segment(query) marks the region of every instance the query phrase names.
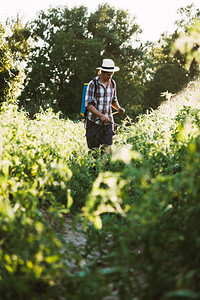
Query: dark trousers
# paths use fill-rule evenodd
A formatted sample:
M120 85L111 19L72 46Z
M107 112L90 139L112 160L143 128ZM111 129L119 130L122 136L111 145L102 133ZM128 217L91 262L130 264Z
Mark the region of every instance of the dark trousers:
M112 124L104 125L99 125L87 119L86 122L86 132L87 144L89 149L100 148L100 146L108 146L112 145L113 141L113 134L114 136L113 128Z

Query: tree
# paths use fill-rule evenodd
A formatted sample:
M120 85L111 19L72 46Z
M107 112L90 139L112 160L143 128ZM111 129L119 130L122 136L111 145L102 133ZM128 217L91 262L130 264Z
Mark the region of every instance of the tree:
M6 40L5 29L0 23L0 104L4 103L2 102L7 102L16 100L16 98L22 79L21 74L19 69L16 65L11 52L8 45L7 41Z
M174 46L179 34L180 29L184 32L183 36L188 35L190 31L188 28L190 28L190 24L194 24L194 19L200 16L200 11L195 9L193 5L189 5L184 8L180 8L177 12L181 15L181 19L176 21L176 28L174 33L169 35L163 34L158 42L158 43L151 45L149 53L149 61L151 61L151 66L149 75L151 75L149 81L145 85L145 94L144 101L147 102L147 107L149 106L155 108L164 100L160 94L167 91L173 94L179 91L191 80L197 75L199 74L199 68L197 62L198 61L193 58L197 57L197 52L193 52L194 56L192 58L192 63L187 70L185 68L187 57L184 52L180 48L178 52ZM194 43L190 46L195 50ZM197 44L197 38L196 41L196 50L198 49ZM196 35L199 36L199 32L196 32ZM182 42L182 48L184 45ZM172 48L176 50L172 51ZM191 36L190 39L191 42Z
M71 113L78 112L80 108L80 100L84 81L89 79L92 74L92 66L98 52L95 50L99 48L98 43L91 40L87 35L87 10L84 6L77 8L70 9L66 8L52 8L45 12L41 12L38 17L31 25L31 29L32 35L37 37L38 44L33 50L32 55L27 67L26 72L27 77L25 84L25 88L21 96L22 104L24 104L26 99L30 100L32 113L33 114L38 110L40 106L44 108L51 106L66 113Z
M106 4L99 6L97 11L88 16L87 8L83 6L70 9L58 7L41 12L38 17L32 24L30 29L33 36L37 36L38 40L38 44L33 51L26 70L27 77L25 83L25 87L20 98L23 105L26 103L26 99L30 100L31 106L32 114L36 112L40 106L45 107L51 106L58 110L62 110L66 114L79 113L80 109L82 92L84 82L91 80L96 74L95 68L101 64L104 57L113 58L116 64L120 66L120 76L115 78L119 81L118 90L124 90L125 85L133 90L134 86L130 87L130 79L133 77L135 60L138 54L136 50L131 47L131 37L139 32L139 28L130 17L127 11L120 10L116 10ZM129 101L132 101L130 91Z
M105 55L108 57L113 57L111 56L117 57L117 55L121 55L122 50L121 49L126 47L131 44L131 40L132 36L140 31L139 26L135 22L135 18L132 18L127 11L121 10L117 10L113 7L111 7L107 4L99 5L97 11L90 15L88 22L88 31L92 34L93 38L103 42L104 47L101 51L103 50Z
M169 64L164 64L159 67L156 71L154 75L152 80L146 85L147 88L145 94L145 98L147 103L147 107L157 108L160 105L163 100L162 93L167 92L174 94L182 89L186 84L188 80L186 74L187 76L187 73L185 69L173 63L171 64L167 63Z
M161 39L156 43L151 45L148 52L148 65L148 80L144 83L145 91L143 101L144 106L153 108L157 108L163 100L163 98L161 94L167 91L173 94L177 92L182 89L184 85L188 82L188 75L184 67L181 63L179 59L171 54L168 50L168 46L169 38L163 35Z
M174 45L173 46L173 51L182 55L186 55L186 57L185 66L187 70L193 70L194 75L192 76L197 75L194 73L199 73L200 53L200 22L198 19L194 19L194 24L187 27L187 32L180 32L178 37L175 41Z
M28 27L28 22L27 24L23 24L23 22L22 18L18 15L17 14L16 18L11 18L6 20L6 24L7 30L10 33L6 35L6 40L9 48L12 54L14 60L17 65L22 64L26 61L31 51L32 40L30 31Z
M107 4L99 5L97 11L90 15L88 25L89 32L92 34L94 40L103 42L103 49L100 50L104 57L112 58L120 68L120 72L116 73L114 77L117 83L117 90L121 105L123 105L131 116L134 117L141 105L144 90L142 84L143 82L144 70L141 70L143 65L143 55L144 53L142 47L136 45L137 37L141 31L140 27L127 11L121 10L117 10L113 7L111 7ZM100 60L98 64L102 64ZM136 47L133 47L135 43Z

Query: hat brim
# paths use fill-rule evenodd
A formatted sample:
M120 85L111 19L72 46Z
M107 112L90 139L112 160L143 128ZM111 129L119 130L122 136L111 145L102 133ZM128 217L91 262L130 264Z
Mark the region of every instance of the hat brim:
M109 68L98 67L95 69L101 70L107 72L112 72L110 73L115 72L116 72L120 70L120 68L116 66L113 68L111 68L107 69Z

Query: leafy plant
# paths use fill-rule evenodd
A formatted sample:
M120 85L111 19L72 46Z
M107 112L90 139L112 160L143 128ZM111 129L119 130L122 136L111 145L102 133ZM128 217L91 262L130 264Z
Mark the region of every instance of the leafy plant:
M0 116L0 240L1 245L0 256L0 294L3 299L10 299L14 297L21 299L51 299L69 298L80 299L102 299L107 296L114 296L120 299L174 299L179 298L198 299L200 294L199 285L199 268L200 264L199 249L199 157L200 146L199 83L194 83L182 93L169 98L158 109L139 116L134 124L131 119L124 120L124 124L133 130L127 132L121 127L117 128L111 154L88 153L84 135L85 130L82 122L75 123L67 119L62 119L59 113L55 114L52 110L42 111L36 115L35 120L30 120L24 111L19 111L17 106L3 104ZM62 225L66 226L65 218L73 218L74 235L80 234L84 236L84 243L80 246L65 237ZM66 236L70 233L64 226Z

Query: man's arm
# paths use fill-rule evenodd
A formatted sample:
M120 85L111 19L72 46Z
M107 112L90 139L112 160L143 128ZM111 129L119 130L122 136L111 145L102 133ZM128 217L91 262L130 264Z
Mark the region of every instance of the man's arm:
M112 107L116 109L119 113L124 114L125 113L125 109L120 106L118 102L118 100L116 100L112 103Z

